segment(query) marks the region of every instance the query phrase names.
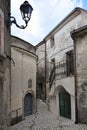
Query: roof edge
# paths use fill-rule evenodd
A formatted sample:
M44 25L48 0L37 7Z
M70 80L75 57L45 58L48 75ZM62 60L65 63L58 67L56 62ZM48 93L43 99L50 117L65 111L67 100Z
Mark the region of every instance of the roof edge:
M12 35L11 36L11 37L15 38L24 42L27 44L30 44L34 49L35 47L35 46L28 42L16 36Z
M77 11L79 11L79 14L82 10L83 11L87 13L87 10L84 9L79 7L74 8L63 20L62 20L56 25L52 31L48 33L48 34L44 39L44 40L48 38L58 27L64 23L64 21L66 21L71 15Z
M70 32L72 38L74 39L74 37L82 35L83 33L87 33L87 25L83 26Z

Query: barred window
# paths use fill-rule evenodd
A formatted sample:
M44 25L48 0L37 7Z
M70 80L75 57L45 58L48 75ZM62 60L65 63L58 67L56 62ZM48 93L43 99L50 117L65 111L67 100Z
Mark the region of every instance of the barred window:
M73 50L69 51L66 53L66 66L67 72L67 76L73 75L74 73L74 61L73 54Z

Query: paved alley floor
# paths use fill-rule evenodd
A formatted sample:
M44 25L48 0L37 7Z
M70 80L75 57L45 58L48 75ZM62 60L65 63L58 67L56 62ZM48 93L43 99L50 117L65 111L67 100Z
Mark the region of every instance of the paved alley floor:
M11 130L87 130L87 125L77 124L78 125L74 124L74 122L73 121L62 117L58 117L53 114L52 113L48 111L46 104L44 103L40 100L38 100L37 103L37 113L25 118L25 120L11 127Z

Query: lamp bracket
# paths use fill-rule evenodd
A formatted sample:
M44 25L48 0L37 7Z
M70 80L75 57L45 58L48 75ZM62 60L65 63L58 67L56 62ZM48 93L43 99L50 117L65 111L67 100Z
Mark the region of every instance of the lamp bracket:
M16 21L15 17L11 16L12 15L9 15L6 20L6 25L8 26L14 24L19 28L21 29L25 29L27 27L28 23L29 22L25 21L25 25L26 26L22 25L19 26Z

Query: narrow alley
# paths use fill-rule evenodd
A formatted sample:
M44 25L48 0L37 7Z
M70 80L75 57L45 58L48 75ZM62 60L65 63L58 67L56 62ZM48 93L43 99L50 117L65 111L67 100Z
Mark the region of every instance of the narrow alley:
M74 122L68 119L62 117L58 117L55 115L54 115L48 111L47 106L45 103L40 100L38 100L37 103L37 110L36 114L34 114L30 116L25 118L26 119L21 122L11 127L11 130L87 130L87 125L83 125L79 124L78 125L74 124Z

